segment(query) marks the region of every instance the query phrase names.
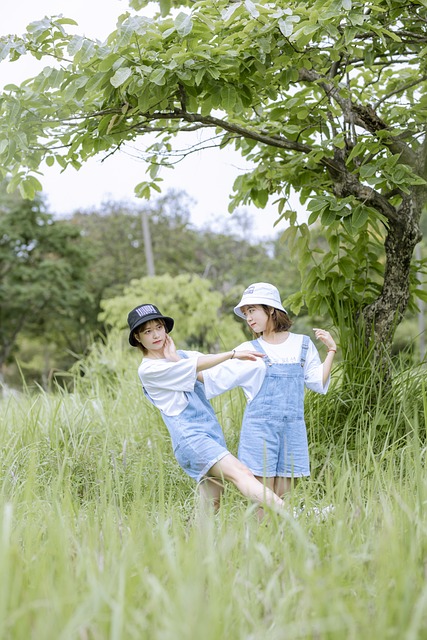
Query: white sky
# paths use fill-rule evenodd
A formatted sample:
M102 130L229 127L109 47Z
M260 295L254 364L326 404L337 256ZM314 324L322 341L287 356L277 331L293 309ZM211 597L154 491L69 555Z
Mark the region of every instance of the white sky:
M78 208L96 207L104 200L125 200L139 202L133 195L135 185L147 179L145 173L146 163L122 153L118 153L101 163L101 158L87 161L79 171L69 168L62 174L55 166L44 169L44 176L40 177L51 213L66 214ZM191 221L198 226L208 223L215 227L213 221L219 218L225 222L232 222L232 217L228 212L229 195L235 178L245 167L245 162L235 151L211 149L191 154L172 170L163 169L161 175L163 192L170 188L184 190L195 201L191 211ZM117 17L129 9L126 0L18 0L14 3L9 3L7 11L3 11L0 26L0 35L24 33L27 25L46 16L62 14L77 21L76 33L103 40L115 27ZM14 63L6 61L0 62L0 88L11 82L18 84L25 79L37 74L48 62L39 63L31 57L27 56ZM271 237L287 226L283 221L273 228L278 216L276 206L269 203L263 211L252 206L246 208L252 216L254 231L257 237ZM184 139L177 138L176 146L185 147ZM142 137L135 145L143 148Z

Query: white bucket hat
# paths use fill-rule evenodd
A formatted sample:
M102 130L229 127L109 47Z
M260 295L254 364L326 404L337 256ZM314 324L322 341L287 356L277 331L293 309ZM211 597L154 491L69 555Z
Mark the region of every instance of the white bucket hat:
M279 292L277 288L269 283L260 282L252 284L246 288L238 305L234 309L235 314L242 318L246 318L240 309L243 306L254 305L256 304L261 305L263 304L280 310L287 313L282 305Z

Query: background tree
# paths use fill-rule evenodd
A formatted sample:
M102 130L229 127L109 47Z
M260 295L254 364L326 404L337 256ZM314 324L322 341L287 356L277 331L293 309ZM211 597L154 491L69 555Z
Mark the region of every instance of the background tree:
M168 274L174 276L186 273L208 278L214 288L226 294L235 286L242 288L252 281L263 280L277 280L283 297L300 290L300 279L298 270L278 239L258 240L254 235L248 214L244 210L234 212L232 225L219 216L214 228L208 225L200 229L190 223L190 200L186 193L171 190L165 194L140 205L123 202L106 202L96 209L74 212L70 221L79 227L91 247L93 259L89 266L92 291L96 301L117 295L129 281L148 275L141 220L143 210L149 221L156 275Z
M0 299L0 373L14 352L19 337L25 334L33 345L38 338L43 337L49 362L52 367L51 350L54 344L58 350L79 351L81 333L85 328L85 313L92 302L86 287L86 269L89 258L87 249L82 242L80 231L66 222L54 220L52 215L47 212L42 199L38 196L31 202L18 196L5 193L5 182L0 187L0 272L1 276Z
M241 324L236 322L231 314L222 315L223 297L220 292L212 290L212 283L207 279L187 274L179 275L175 277L166 274L161 276L150 277L134 280L123 290L122 294L102 301L101 306L103 310L100 318L109 326L120 330L125 329L126 341L128 335L127 314L133 308L145 302L153 302L164 313L173 317L176 322L173 337L178 347L213 352L230 348L245 340Z
M291 300L296 310L305 300L310 311L335 310L339 298L341 320L361 319L368 342L373 330L376 345L389 347L395 329L407 307L416 273L411 277L411 261L415 245L420 241L420 215L426 199L427 155L426 127L427 81L425 48L427 43L427 15L425 0L373 0L364 3L350 0L292 1L284 7L266 2L210 2L202 0L176 15L166 15L168 3L162 3L163 18L126 13L119 17L117 28L104 43L65 33L66 18L46 18L30 25L25 36L2 39L0 55L14 60L27 53L60 61L59 67L47 66L36 79L6 89L1 99L1 161L12 174L11 187L19 186L24 195L31 197L40 186L34 173L43 161L78 168L89 156L116 151L139 136L157 137L150 148L150 179L136 187L136 194L148 197L152 189L159 190L158 164L166 164L172 137L180 131L208 128L216 132L218 145L234 145L256 168L237 178L231 207L251 201L263 208L270 195L276 195L279 211L292 225L287 238L302 258L303 295ZM320 218L329 245L310 267L310 226ZM311 212L308 224L300 224L287 202L292 188L296 190ZM148 3L144 0L133 0L130 4L138 12ZM367 286L361 291L360 274L361 264ZM314 283L322 282L323 293Z

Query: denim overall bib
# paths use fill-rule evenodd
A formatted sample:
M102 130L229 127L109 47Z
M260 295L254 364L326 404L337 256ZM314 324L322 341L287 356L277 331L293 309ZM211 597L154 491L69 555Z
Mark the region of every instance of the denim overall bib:
M177 416L167 416L160 410L162 418L171 436L173 452L181 468L191 477L199 482L207 473L213 465L229 453L227 449L223 433L212 407L205 395L203 384L196 380L194 391L185 393L188 403L185 409ZM150 402L156 406L144 387L143 388L144 394ZM185 353L178 351L179 355L184 358L189 358Z
M304 335L299 363L273 363L267 358L266 363L266 376L259 392L246 408L243 419L238 453L238 457L258 477L298 477L310 475L307 435L304 417L304 365L309 344L309 337ZM265 353L257 339L251 342L256 350Z

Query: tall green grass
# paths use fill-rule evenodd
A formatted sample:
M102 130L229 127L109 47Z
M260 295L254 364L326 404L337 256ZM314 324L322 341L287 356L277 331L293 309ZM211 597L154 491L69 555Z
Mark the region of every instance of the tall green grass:
M283 514L271 514L259 525L254 509L229 485L219 514L203 520L198 512L195 487L174 462L167 433L156 410L145 402L136 374L137 361L122 354L120 346L112 343L95 351L72 375L70 389L49 394L39 391L3 399L0 404L0 639L82 640L118 639L182 640L235 638L247 640L392 638L410 640L427 637L427 486L426 461L427 399L423 370L401 371L395 378L393 390L382 395L376 406L366 402L363 390L352 396L338 381L326 396L308 395L306 404L313 476L296 487ZM231 449L235 451L243 406L241 395L236 391L216 399L215 405ZM312 508L334 504L334 515L319 520ZM297 518L292 513L304 503L306 507Z

